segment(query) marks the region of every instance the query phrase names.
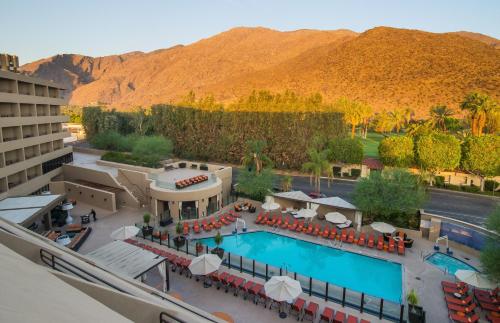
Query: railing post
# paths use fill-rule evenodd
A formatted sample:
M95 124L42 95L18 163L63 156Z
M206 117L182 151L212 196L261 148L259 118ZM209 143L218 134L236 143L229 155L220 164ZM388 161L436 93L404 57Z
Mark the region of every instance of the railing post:
M280 276L282 276L282 268L280 266Z
M189 240L186 239L186 254L189 255Z
M269 280L268 279L268 264L266 264L265 271L265 281Z
M298 273L294 272L294 279L297 280L297 274Z
M243 271L242 263L242 259L243 259L241 255L240 257L240 273L244 272Z
M255 260L253 260L252 263L252 277L255 277Z
M195 256L198 257L199 253L198 252L198 248L196 245L195 250Z
M383 316L383 307L384 301L385 300L381 299L380 304L379 315L379 319L381 320Z
M209 252L209 248L207 244L206 246L206 254L210 253Z
M312 277L310 277L309 280L309 296L312 296Z
M229 251L228 254L228 268L231 269L231 255Z
M325 295L325 302L328 301L329 285L328 281L326 284Z
M403 323L404 311L404 304L401 304L400 311L400 318L399 322L402 323Z
M159 244L162 245L162 235L160 230L159 233Z
M364 296L365 296L363 292L361 296L360 312L361 313L363 313L364 301Z
M170 235L171 234L167 233L167 245L169 249L170 247Z
M166 259L165 261L166 273L166 283L167 291L171 290L170 289L170 285L169 270L169 263Z
M343 290L342 303L342 307L346 306L345 305L346 289L344 286Z
M51 254L51 265L52 269L55 269L55 258L53 254Z

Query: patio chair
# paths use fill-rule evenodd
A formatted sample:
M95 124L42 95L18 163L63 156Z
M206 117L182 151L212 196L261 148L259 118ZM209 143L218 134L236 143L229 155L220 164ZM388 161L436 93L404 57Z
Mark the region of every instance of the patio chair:
M320 317L319 323L324 322L331 323L333 319L334 315L334 310L331 308L327 306L326 305Z
M362 232L359 237L357 245L358 244L360 246L364 246L366 242L365 238L365 234L366 233Z
M469 305L473 300L472 296L469 296L463 299L454 297L454 296L449 295L445 295L445 300L448 304L449 303L460 305Z
M388 247L388 252L392 253L393 252L395 251L395 240L391 237L389 238Z
M233 293L235 297L238 296L238 292L245 283L245 279L237 276L235 276L235 279L230 283L230 287L232 287L234 293Z
M302 316L303 311L305 303L305 300L299 297L295 301L291 306L289 311L291 315L295 315L297 318L298 321Z
M249 290L253 287L255 283L252 281L247 281L244 285L240 286L240 289L243 293L243 298L246 300L248 296Z
M298 225L298 221L296 218L293 223L293 224L288 225L288 229L291 231L295 231Z
M305 320L310 320L312 323L315 320L319 306L317 303L311 301L308 305L304 310L304 316L303 314L302 320L307 319Z
M318 236L321 230L321 226L318 224L317 223L312 234L314 236Z
M383 235L379 235L378 237L377 248L379 250L383 250L384 248L384 240Z
M337 229L334 227L332 227L331 231L330 229L330 234L328 238L331 240L335 240L337 235Z
M346 242L347 240L347 231L346 229L342 229L341 234L341 240L342 242Z
M287 229L289 226L290 217L286 217L284 221L281 225L282 230L283 229Z
M263 285L258 283L255 283L249 291L248 295L251 296L253 296L253 301L256 305L258 301L258 294L261 290L263 287Z
M358 323L358 319L357 317L352 315L348 315L347 322L348 323Z
M374 242L375 238L373 233L371 233L368 239L368 241L367 245L369 248L373 248L374 246Z
M344 323L346 318L346 314L345 313L341 311L337 311L335 314L333 322L336 323Z
M323 238L328 238L330 233L330 230L328 225L325 225L323 232L322 231L321 235Z
M469 306L463 306L455 304L449 303L447 303L448 310L450 310L458 312L469 313L474 311L474 309L478 306L474 303L473 303Z
M355 238L355 230L350 230L349 233L347 241L347 243L353 243Z
M405 247L406 249L404 241L400 241L402 240L398 241L398 254L400 255L404 255L405 253Z
M450 312L449 315L450 319L455 322L474 323L479 321L479 316L474 313L470 316L457 314L461 312L453 313Z

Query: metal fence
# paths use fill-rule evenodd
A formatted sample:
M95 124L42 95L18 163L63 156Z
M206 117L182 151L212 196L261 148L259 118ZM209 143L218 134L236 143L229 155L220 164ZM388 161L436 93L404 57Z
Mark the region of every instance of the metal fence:
M406 316L405 305L393 302L388 300L352 290L290 271L283 267L280 268L256 261L252 259L226 252L224 254L222 266L263 279L266 281L276 275L286 275L300 282L303 292L311 296L313 295L322 299L359 310L361 313L365 312L379 317L379 319L385 319L396 322L405 322ZM184 253L195 256L205 253L209 253L214 250L205 245L201 251L195 247L198 245L196 240L186 240L183 245L179 245L174 241L174 237L170 235L163 240L150 236L146 238L152 241Z
M441 221L440 236L447 235L449 240L453 241L478 250L482 250L488 236L484 233L467 226L449 222Z

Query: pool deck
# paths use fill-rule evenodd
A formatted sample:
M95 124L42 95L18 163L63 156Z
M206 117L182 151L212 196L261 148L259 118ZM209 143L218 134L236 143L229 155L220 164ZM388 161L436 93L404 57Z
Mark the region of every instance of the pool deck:
M403 294L414 288L426 313L426 321L431 322L449 322L447 309L440 283L443 280L455 281L453 276L447 275L436 267L426 262L423 258L433 252L433 242L421 239L416 239L411 249L406 249L406 255L404 256L344 243L339 247L344 250L393 261L403 264ZM171 277L171 292L179 294L184 301L209 312L220 311L228 313L238 322L277 322L277 311L262 310L263 306L256 306L250 301L219 290L214 287L205 289L201 283L172 272ZM98 210L98 221L90 224L93 230L87 241L83 244L79 252L84 254L112 241L109 234L114 230L124 225L132 225L137 222L142 222L142 216L147 210L123 208L114 213ZM246 222L248 231L268 231L324 245L329 247L329 241L321 237L315 237L302 233L297 233L286 230L273 231L271 227L254 224L254 220L260 209L254 214L241 212L242 217ZM325 305L332 307L335 311L339 310L373 322L381 322L377 316L370 315L348 307L341 307L338 303L327 302L317 297L302 294L307 301L312 300L320 305L320 313ZM454 249L454 256L475 267L480 268L478 259L472 255ZM145 282L152 286L160 286L159 276L152 273ZM195 239L214 236L215 230L209 233L190 234L188 239ZM226 235L232 233L233 225L221 227L221 234ZM79 204L73 213L77 215L81 207L83 212L88 212L89 207L83 204ZM166 229L174 235L175 228L172 224ZM149 241L153 245L158 248L169 248ZM238 272L233 273L249 279L249 276ZM288 317L284 322L291 322L297 319ZM229 210L230 206L217 213ZM259 278L251 278L258 282ZM148 241L138 238L141 241Z

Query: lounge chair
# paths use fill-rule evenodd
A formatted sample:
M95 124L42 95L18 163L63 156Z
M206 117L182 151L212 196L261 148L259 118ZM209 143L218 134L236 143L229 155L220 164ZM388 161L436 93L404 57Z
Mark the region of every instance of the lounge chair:
M316 224L314 231L312 233L313 236L318 236L321 230L321 226L318 224Z
M354 230L350 230L349 233L347 241L347 243L353 243L355 238L355 232Z
M322 231L321 235L323 238L328 238L330 233L329 226L327 225L325 225L323 232Z
M227 278L228 278L230 274L226 272L224 272L219 275L218 276L218 280L217 289L221 289L219 288L223 286L227 283Z
M369 248L373 248L374 246L374 244L375 238L373 233L372 232L369 236L367 245Z
M498 296L498 292L499 288L497 288L493 290L488 290L474 289L474 294L477 296L481 296L493 298L497 298ZM443 281L442 284L444 283L449 284L455 284L455 283ZM462 282L459 283L464 285L466 285Z
M183 226L183 233L184 235L188 235L190 230L189 225L189 223L185 222Z
M337 235L337 231L335 227L332 227L331 232L330 230L330 234L328 238L331 240L335 240Z
M331 323L333 319L334 314L334 310L331 308L327 306L325 306L325 307L321 315L320 314L320 319L318 323L324 322Z
M358 245L360 246L364 246L366 242L365 238L365 234L366 233L362 232L359 237L358 241Z
M300 221L296 229L296 232L301 232L303 230L304 226L304 221Z
M404 255L405 253L405 248L406 248L404 243L405 242L400 240L399 242L398 240L398 254L400 255Z
M287 229L289 227L289 223L290 219L291 218L287 217L286 218L283 223L282 223L280 227L283 229Z
M302 320L307 319L305 320L310 320L313 322L315 320L319 306L317 303L311 301L308 305L304 310L304 314L302 318Z
M305 300L299 297L295 301L291 306L290 309L290 314L296 316L298 321L301 318L303 311L305 303Z
M277 219L276 224L275 222L275 226L281 226L282 222L284 221L282 216L278 216Z
M273 226L277 221L277 215L275 215L272 217L273 218L269 220L265 223L269 226Z
M449 303L447 303L448 310L450 310L458 312L469 313L474 311L474 309L478 306L474 303L473 303L469 306L463 306L455 304Z
M490 312L486 314L486 318L489 322L494 323L500 323L500 313L496 312Z
M456 304L461 305L469 305L473 300L472 296L467 296L467 297L462 299L449 295L445 295L445 301L448 303Z
M384 240L382 235L380 235L378 236L377 249L379 250L383 250L384 246Z
M393 252L395 251L395 240L391 237L389 238L388 247L388 252L392 253Z
M249 291L248 295L250 295L254 297L253 301L257 304L258 300L258 294L261 290L263 287L263 285L258 283L255 283Z
M291 223L288 227L289 230L294 231L295 231L298 225L298 221L299 220L295 219L292 225Z
M496 293L492 291L486 291L475 289L474 290L474 295L477 301L485 303L498 304L500 303L499 299L497 297L497 293Z
M194 233L198 234L199 233L201 232L200 227L198 221L195 221L193 225L193 229Z
M357 317L352 315L348 315L347 322L348 323L358 323L358 319Z
M242 277L235 276L235 278L230 284L230 288L231 286L234 290L234 296L238 296L238 292L244 284L245 283L245 279L241 278Z
M346 318L346 314L344 312L338 311L335 314L333 322L336 323L344 323Z
M254 285L255 283L251 281L247 281L244 285L240 286L240 289L243 293L243 298L246 299L247 299L249 291Z
M208 220L204 219L202 221L202 226L204 231L208 232L211 231L212 227L211 226L207 221Z
M259 290L257 294L258 296L256 303L258 305L262 303L266 309L268 304L269 298L265 292L264 286L262 286L260 290Z
M311 233L312 235L314 225L312 225L314 224L310 222L309 224L308 222L307 228L308 229L304 228L303 232L310 235Z
M466 285L465 288L455 288L451 287L443 286L443 291L444 293L453 294L458 293L464 295L462 294L467 294L468 290L468 288Z
M342 242L346 242L347 240L347 233L346 229L343 229L341 233L341 240Z
M466 287L467 286L466 284L462 282L458 282L442 281L441 284L444 288L444 286L449 287L459 288L461 289Z
M470 316L465 315L461 315L457 313L449 313L449 316L452 321L457 322L471 323L478 322L479 320L479 315L478 317L475 313Z
M481 302L480 300L479 305L483 310L498 312L500 312L500 304L494 304L486 302Z

